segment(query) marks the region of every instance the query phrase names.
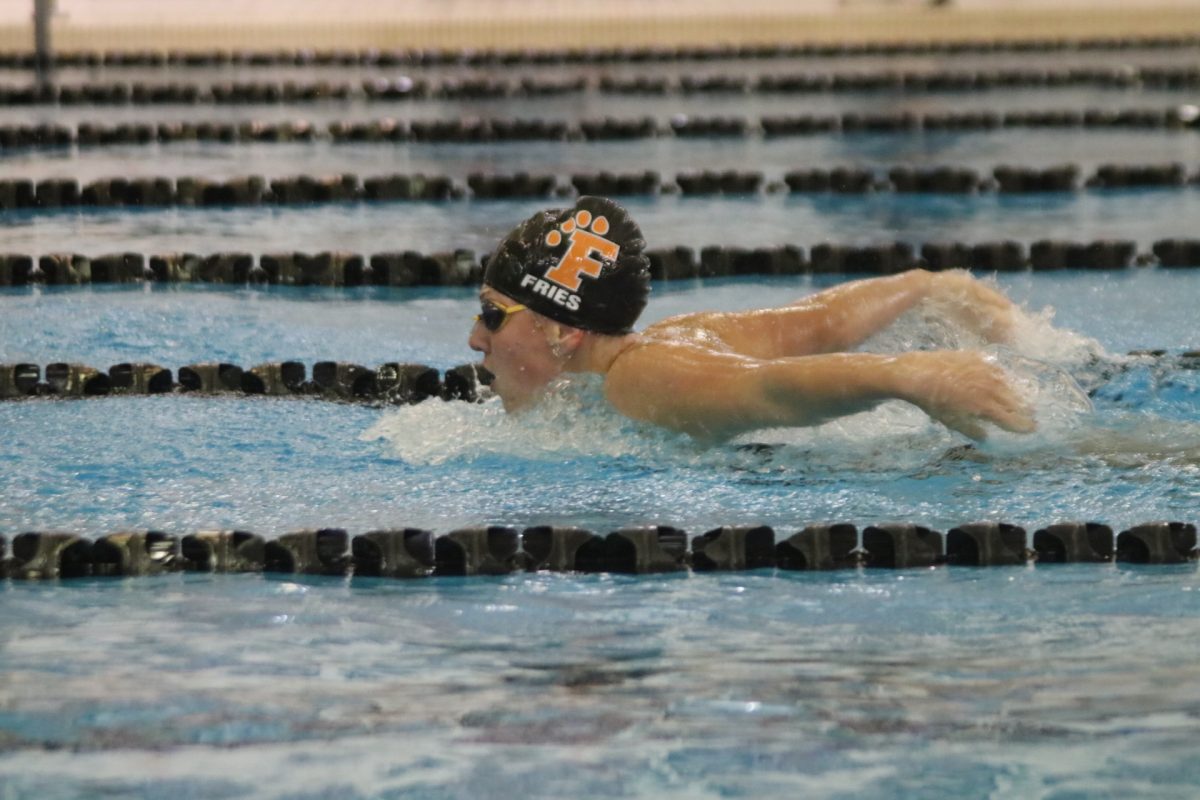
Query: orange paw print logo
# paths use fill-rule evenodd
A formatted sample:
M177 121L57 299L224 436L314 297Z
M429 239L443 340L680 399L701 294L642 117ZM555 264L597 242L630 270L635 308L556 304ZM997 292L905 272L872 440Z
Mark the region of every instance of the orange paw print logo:
M598 278L604 265L597 257L613 262L618 256L620 251L619 245L602 237L609 232L609 221L603 216L594 217L588 210L580 210L556 229L549 232L546 237L546 244L554 248L562 243L565 235L570 244L558 263L546 272L545 278L571 291L577 291L581 285L583 276Z

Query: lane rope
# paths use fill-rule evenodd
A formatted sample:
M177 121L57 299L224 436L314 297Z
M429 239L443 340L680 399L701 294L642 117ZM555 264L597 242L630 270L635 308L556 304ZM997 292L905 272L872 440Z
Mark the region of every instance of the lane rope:
M393 49L163 50L67 50L55 53L56 64L65 67L200 67L223 66L253 67L290 66L312 67L329 66L472 66L485 67L527 65L596 64L627 64L682 61L753 60L878 56L981 54L985 53L1092 52L1186 49L1200 46L1200 36L1183 34L1171 36L1084 37L1002 39L998 38L950 41L866 42L690 46L676 47L653 46L576 49ZM0 52L0 68L33 69L37 62L35 52Z
M0 84L0 107L108 105L226 105L447 100L539 99L590 93L631 96L709 96L715 94L801 95L890 92L920 95L1018 89L1148 89L1162 91L1191 91L1200 86L1200 68L1189 66L1121 66L1115 67L1084 67L1049 69L1020 68L960 70L884 70L841 72L801 72L748 76L715 74L672 77L639 76L630 78L603 76L595 80L582 76L564 78L530 75L509 79L489 74L439 79L375 76L357 82L334 80L268 82L232 81L213 83L144 82Z
M786 194L801 195L824 194L864 195L884 192L961 195L1095 192L1116 189L1182 190L1200 185L1200 173L1192 174L1182 162L1152 164L1102 164L1082 180L1080 167L1072 163L1042 167L997 165L987 177L970 167L941 166L919 167L902 165L884 169L845 167L793 169L776 178L755 170L696 170L677 173L672 180L664 180L658 171L579 173L568 176L520 172L512 174L469 173L464 182L449 176L419 173L360 176L352 173L276 177L242 176L222 180L188 176L172 177L159 176L104 178L84 182L73 178L0 179L0 212L52 213L60 209L131 207L217 207L335 203L468 200L485 201L532 198L551 199L587 194L649 197L678 194L689 196Z
M525 571L638 574L758 570L803 571L846 569L925 569L946 565L950 568L1065 563L1177 565L1197 561L1196 525L1178 521L1157 521L1135 525L1116 534L1102 522L1053 523L1028 534L1024 527L1001 522L971 522L941 532L908 522L858 526L846 523L812 525L777 536L773 527L760 525L724 525L693 537L669 524L621 528L602 536L578 527L545 525L520 529L501 525L462 528L440 535L414 527L371 531L351 537L343 528L299 530L268 539L246 531L210 530L179 536L161 531L121 531L91 539L68 532L25 532L14 537L10 556L0 561L0 576L16 580L46 580L106 576L154 575L180 571L220 573L252 572L411 579L438 576L499 576Z
M230 394L267 397L307 397L328 400L389 405L413 404L432 399L478 402L486 393L485 387L491 383L491 374L479 364L463 364L441 371L423 364L388 362L372 368L348 362L316 361L310 370L300 361L267 362L246 368L227 362L194 363L172 370L150 363L121 363L102 370L77 362L54 362L43 367L32 363L0 364L0 399L115 397L163 395L213 395Z
M1200 239L1176 238L1154 241L1147 251L1131 240L1100 240L1088 242L1043 239L1028 243L1009 240L986 242L889 242L867 245L820 243L807 247L792 244L756 247L709 245L696 249L685 246L647 249L652 279L667 281L736 276L890 274L916 268L939 270L962 268L985 272L1077 270L1115 270L1153 266L1184 269L1200 267ZM413 250L362 254L344 251L251 253L237 251L200 254L183 252L150 254L127 252L95 255L65 252L37 254L0 253L0 287L79 286L94 284L193 283L257 286L350 287L472 286L479 284L488 255L464 248L425 254Z
M982 132L1011 129L1200 131L1200 105L1183 104L1160 109L1013 110L1001 113L992 111L805 115L763 116L756 121L746 117L677 114L664 125L650 117L620 119L609 117L571 121L530 118L472 118L415 120L379 119L363 121L336 121L321 127L305 120L281 122L248 121L238 122L139 122L111 124L87 121L74 124L0 125L0 154L38 149L89 148L198 142L233 144L286 144L322 142L345 144L471 144L543 141L560 142L589 142L669 137L686 138L773 138L803 136L936 132Z

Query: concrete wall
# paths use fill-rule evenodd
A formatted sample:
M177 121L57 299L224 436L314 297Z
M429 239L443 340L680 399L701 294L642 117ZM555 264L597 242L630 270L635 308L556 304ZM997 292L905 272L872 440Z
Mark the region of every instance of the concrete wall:
M606 0L602 3L578 0L341 0L223 0L55 0L57 18L64 24L96 27L143 22L154 25L272 24L285 25L307 20L322 20L337 24L412 17L425 19L476 20L490 15L500 19L517 17L582 18L713 15L735 7L738 14L830 14L859 11L918 10L933 4L928 0L739 0L736 4L725 0ZM1084 12L1125 7L1173 6L1200 11L1200 3L1195 0L1156 0L1150 3L1131 0L950 0L946 11L1006 10L1012 12L1038 12L1050 6ZM34 0L6 0L0 4L0 25L27 24Z
M309 0L57 0L52 29L55 46L64 49L208 47L245 48L298 47L448 47L595 46L721 42L757 42L1054 36L1200 33L1200 0L952 0L937 8L926 0L603 0ZM0 50L30 50L33 0L0 0Z

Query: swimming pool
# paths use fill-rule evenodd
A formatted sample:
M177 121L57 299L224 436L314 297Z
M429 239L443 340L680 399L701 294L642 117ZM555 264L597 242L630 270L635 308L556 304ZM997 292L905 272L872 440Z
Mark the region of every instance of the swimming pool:
M1025 567L620 576L547 573L402 581L263 575L189 575L4 584L0 591L0 782L13 797L381 797L576 796L1191 796L1198 775L1192 756L1200 706L1191 675L1199 607L1195 566L1045 565ZM775 448L702 447L570 404L551 405L546 416L509 420L492 404L430 402L388 409L287 398L173 396L0 402L0 533L69 529L93 537L120 529L244 528L269 537L304 527L425 527L441 533L469 524L572 524L602 532L631 524L672 524L694 535L721 524L772 524L782 535L814 522L911 521L938 529L986 519L1035 527L1062 520L1099 519L1119 528L1154 519L1196 520L1200 374L1178 359L1125 361L1126 351L1162 347L1174 355L1198 347L1193 314L1200 273L1153 268L1001 274L999 283L1031 312L1015 355L998 354L1036 393L1044 429L1034 442L1002 436L976 450L899 405L816 430L750 436ZM0 363L153 361L172 368L199 361L415 361L443 369L474 359L465 342L473 288L99 286L0 288ZM798 141L391 147L198 146L18 154L3 165L31 178L147 169L153 174L390 171L380 160L447 172L550 163L552 170L753 165L765 171L844 160L978 163L1111 160L1195 160L1195 133L1004 132L936 137L888 135ZM1187 235L1197 192L1188 189L1019 196L635 198L629 204L653 246L1063 238L1152 240ZM6 252L175 252L488 248L544 200L270 208L70 211L0 215ZM657 283L645 322L695 308L752 308L804 295L842 275ZM955 342L959 334L915 315L869 346L881 348ZM674 98L663 114L705 108L705 98ZM1055 103L1088 106L1096 96L1058 92ZM1091 391L1094 411L1084 411L1070 380ZM595 387L574 384L563 390L589 399ZM124 165L149 151L166 162ZM823 98L845 109L861 99ZM920 98L952 108L955 97ZM1054 328L1038 312L1054 307Z

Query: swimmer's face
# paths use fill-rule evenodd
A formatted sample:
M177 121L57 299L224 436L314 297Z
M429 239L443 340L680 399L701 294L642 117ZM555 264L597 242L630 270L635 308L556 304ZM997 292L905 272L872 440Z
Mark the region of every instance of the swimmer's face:
M498 331L489 331L481 321L476 321L470 332L468 346L484 355L483 364L495 377L491 387L501 399L507 412L517 411L533 403L540 395L546 385L562 371L561 361L552 351L543 327L545 319L529 309L509 315ZM502 306L513 306L518 302L486 285L480 293L480 298Z

